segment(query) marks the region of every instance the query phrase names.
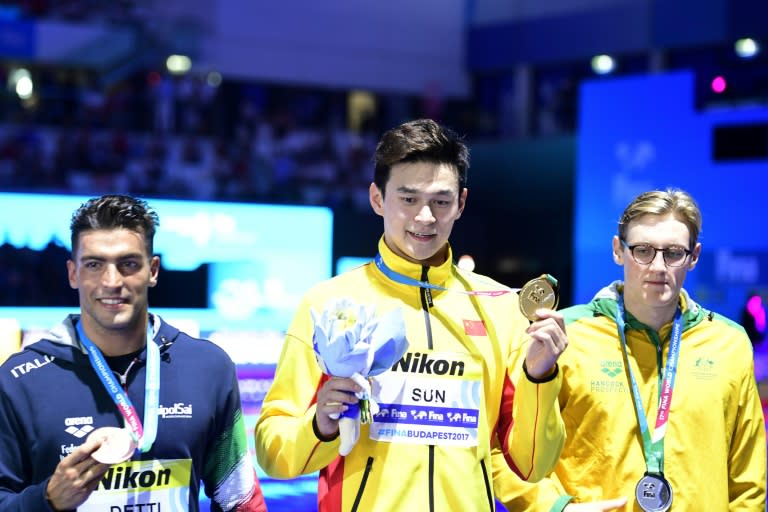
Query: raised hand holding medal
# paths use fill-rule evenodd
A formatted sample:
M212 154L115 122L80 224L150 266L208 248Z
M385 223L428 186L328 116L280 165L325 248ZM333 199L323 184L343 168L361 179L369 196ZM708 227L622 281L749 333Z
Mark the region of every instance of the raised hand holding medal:
M559 286L557 280L552 276L548 274L544 274L527 282L519 291L519 301L521 312L532 322L537 320L536 310L540 308L556 309L559 302Z
M545 274L527 282L518 292L520 310L531 324L526 332L531 338L523 367L528 377L536 380L550 377L556 367L556 361L567 346L563 316L555 310L559 302L559 289L557 280L549 274Z

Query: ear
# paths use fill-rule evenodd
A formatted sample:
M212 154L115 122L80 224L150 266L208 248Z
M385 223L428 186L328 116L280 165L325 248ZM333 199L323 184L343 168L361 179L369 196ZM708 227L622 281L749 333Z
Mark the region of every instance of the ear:
M373 181L369 187L369 201L374 212L380 216L384 215L383 209L383 205L384 201L383 194Z
M69 284L72 289L78 289L77 277L76 268L76 264L73 260L69 259L66 263L68 276Z
M693 270L698 262L702 247L700 242L696 244L690 256L688 266L687 264L688 270Z
M620 266L624 264L623 251L623 247L619 238L616 234L612 240L612 245L613 259L616 264Z
M460 218L466 205L466 201L468 194L468 190L465 186L461 192L458 199L458 210L457 214L456 219Z
M150 261L150 272L149 287L155 287L158 281L159 272L160 264L160 256L153 256Z

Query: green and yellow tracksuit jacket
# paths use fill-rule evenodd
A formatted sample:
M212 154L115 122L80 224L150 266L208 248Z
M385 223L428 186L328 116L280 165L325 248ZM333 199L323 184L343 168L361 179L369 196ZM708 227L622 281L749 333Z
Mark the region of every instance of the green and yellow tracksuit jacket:
M766 440L764 419L755 379L751 343L741 326L696 304L683 289L680 300L684 321L677 368L663 449L663 474L672 486L672 511L766 511ZM640 511L635 499L635 487L646 471L643 445L616 323L617 300L623 289L622 283L616 282L602 290L590 303L565 309L569 346L558 362L564 379L558 402L567 428L567 440L559 462L551 476L534 485L520 480L504 467L502 457L495 457L494 474L497 497L512 511L561 511L569 501L582 502L604 500L624 496L628 498L627 511ZM649 427L653 431L658 410L661 371L666 363L672 322L658 333L636 320L627 311L625 332L629 360L639 388Z
M318 508L320 512L353 511L377 512L406 511L430 512L495 510L491 471L491 449L496 446L515 472L524 479L537 480L552 470L562 447L564 429L555 400L561 384L560 372L545 383L533 383L525 377L513 382L511 368L522 365L527 346L527 321L520 312L516 292L495 296L469 295L460 291L504 289L500 284L454 266L451 257L440 267L423 266L406 261L389 250L381 238L378 249L387 267L402 275L452 290L448 291L397 283L372 262L316 285L305 296L287 332L274 381L264 401L255 432L258 462L271 477L288 478L319 471ZM325 380L313 351L313 325L309 309L322 312L329 300L346 297L362 305L373 305L381 315L399 307L404 317L409 348L401 360L376 379L383 392L397 390L372 424L363 424L358 442L346 457L339 456L339 441L321 442L313 429L317 392Z

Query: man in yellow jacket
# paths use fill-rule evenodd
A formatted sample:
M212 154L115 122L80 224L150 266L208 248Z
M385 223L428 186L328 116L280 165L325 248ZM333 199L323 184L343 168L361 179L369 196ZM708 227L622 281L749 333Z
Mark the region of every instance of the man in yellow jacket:
M591 302L563 310L571 344L559 362L564 380L558 401L568 434L562 456L551 476L534 485L522 481L505 467L502 455L495 456L494 482L499 499L512 511L595 511L606 510L646 511L766 511L766 441L764 419L755 381L752 346L742 326L697 304L682 287L688 271L693 270L700 258L701 213L693 198L683 191L671 189L642 193L624 211L612 243L614 261L624 268L624 278L599 291Z
M306 294L287 332L273 384L265 398L255 433L258 462L272 477L288 478L319 471L318 508L321 512L373 511L464 512L496 510L491 475L491 449L497 446L514 472L524 479L538 480L553 468L564 440L564 429L555 400L562 380L556 361L567 345L562 316L551 308L535 308L530 320L522 314L517 294L493 280L457 268L447 237L465 208L467 192L468 149L455 133L429 120L415 120L385 132L376 149L374 182L370 186L370 206L385 222L375 261L316 285ZM338 416L358 402L361 385L353 379L323 374L313 347L314 319L330 301L341 298L365 306L373 306L380 318L396 310L402 316L408 351L388 370L372 380L373 397L382 407L370 423L360 425L359 437L353 446L340 446ZM520 367L521 378L512 380L513 369Z

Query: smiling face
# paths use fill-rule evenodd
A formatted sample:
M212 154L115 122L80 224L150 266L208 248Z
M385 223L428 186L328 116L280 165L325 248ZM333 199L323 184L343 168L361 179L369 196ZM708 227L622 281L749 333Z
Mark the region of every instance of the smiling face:
M159 256L149 256L143 235L135 231L120 228L114 229L84 231L79 235L77 247L73 252L75 259L67 262L70 287L78 290L81 312L81 321L88 337L108 355L120 355L116 352L129 353L142 347L145 341L148 301L148 288L156 286L159 269Z
M688 271L695 267L701 251L701 243L696 243L694 247L689 247L691 238L688 227L671 214L663 215L648 214L637 217L628 224L625 236L625 246L616 235L613 239L613 251L616 262L624 267L624 299L628 310L639 319L649 325L658 328L672 318L678 303L678 299ZM657 251L653 261L644 265L635 261L627 245L632 246L638 244L645 244L662 249L674 246L691 249L692 253L680 267L670 267L665 264L661 251Z
M398 163L392 167L383 193L374 183L370 187L370 200L373 210L384 219L384 240L388 247L398 255L412 262L433 266L439 265L446 261L447 253L447 244L454 222L460 217L465 205L467 193L466 187L460 193L456 171L450 164L417 161Z

